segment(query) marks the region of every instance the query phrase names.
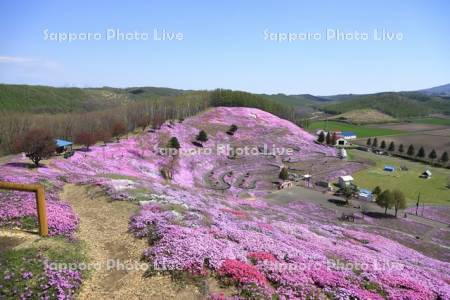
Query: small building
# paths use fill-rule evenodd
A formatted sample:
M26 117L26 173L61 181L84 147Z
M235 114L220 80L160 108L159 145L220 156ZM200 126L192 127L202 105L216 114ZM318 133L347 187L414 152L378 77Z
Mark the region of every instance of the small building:
M386 165L383 170L389 172L393 172L395 171L395 167L394 166L390 166Z
M423 178L428 179L432 177L432 174L430 170L427 170L423 172L420 177Z
M373 201L374 198L372 192L366 189L359 189L358 194L358 198L362 200L369 201Z
M278 187L279 190L283 189L290 188L294 185L293 184L291 181L283 181L285 182L280 182L279 186Z
M341 188L350 187L353 183L353 177L349 175L344 175L346 176L340 176L338 180L339 185Z
M336 139L336 144L334 145L340 146L344 146L348 144L346 143L348 143L346 139L342 137L340 137Z
M69 141L61 139L57 139L55 140L56 146L56 152L58 153L62 153L68 151L72 151L72 149L73 143Z

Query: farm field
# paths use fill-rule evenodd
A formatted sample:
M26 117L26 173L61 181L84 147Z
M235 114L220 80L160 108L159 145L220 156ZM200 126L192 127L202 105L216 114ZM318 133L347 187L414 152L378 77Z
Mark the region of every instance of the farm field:
M411 144L415 147L416 151L422 146L426 150L427 154L433 149L437 151L438 156L439 158L443 151L450 151L450 126L433 124L407 123L400 123L396 124L387 124L379 125L378 128L397 130L405 132L406 133L393 136L387 136L379 139L379 141L384 140L388 143L394 142L397 147L402 143L406 148ZM367 139L358 139L353 142L362 145L366 144Z
M420 119L414 119L413 122L416 123L428 124L441 125L445 125L450 126L450 118L422 118Z
M361 160L374 163L372 167L357 172L352 175L355 179L355 183L360 187L372 189L379 185L383 189L399 189L404 192L410 205L415 205L419 191L421 194L421 201L427 204L445 204L450 205L450 190L446 187L448 178L450 177L450 170L448 169L430 167L425 164L405 160L393 157L376 155L372 153L355 150L349 150L352 159L357 161ZM431 179L423 179L418 177L425 169L429 169L433 174ZM391 165L395 167L396 171L392 173L383 171L384 165ZM409 171L401 171L400 166L406 166Z
M414 132L433 131L443 129L450 128L450 127L444 124L439 124L419 123L415 123L403 122L401 123L390 123L374 125L378 128L397 130L407 132Z
M359 138L379 136L397 135L404 133L404 131L387 128L378 127L378 126L371 127L366 125L364 126L355 125L347 123L336 121L328 121L322 120L320 121L316 121L312 122L308 128L309 131L314 133L318 129L332 130L351 131L355 132Z

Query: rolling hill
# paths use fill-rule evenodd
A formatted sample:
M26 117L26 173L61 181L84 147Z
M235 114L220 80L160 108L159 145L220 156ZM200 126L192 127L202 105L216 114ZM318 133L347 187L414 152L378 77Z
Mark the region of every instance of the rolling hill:
M45 86L19 85L14 85L0 84L0 112L6 112L10 111L21 112L46 113L79 112L90 111L112 107L123 104L129 101L136 101L140 99L149 99L164 96L172 96L181 94L185 91L167 88L149 87L129 88L125 89L105 87L99 88L60 88Z
M159 87L141 87L119 88L104 87L98 88L60 88L44 86L20 85L14 85L0 84L0 112L8 112L12 111L21 112L44 113L79 112L97 110L121 105L131 101L136 101L154 99L162 97L171 97L188 93L193 91ZM281 94L251 94L260 99L267 99L277 103L293 107L297 115L304 117L309 115L313 112L320 110L335 115L342 114L353 110L370 109L375 110L395 118L425 117L431 114L437 113L450 115L450 97L435 96L435 93L446 93L448 85L417 92L387 92L361 95L351 94L328 96L315 96L308 94L291 95Z
M437 113L450 114L450 101L444 98L435 96L429 96L414 92L386 92L382 93L362 95L342 95L327 97L333 101L319 107L325 111L332 114L339 114L358 109L375 109L381 112L396 118L407 118L421 116L426 116L433 113Z
M397 120L391 116L374 109L359 109L350 111L337 115L328 119L333 119L348 122L355 124L369 124L380 123L393 122Z

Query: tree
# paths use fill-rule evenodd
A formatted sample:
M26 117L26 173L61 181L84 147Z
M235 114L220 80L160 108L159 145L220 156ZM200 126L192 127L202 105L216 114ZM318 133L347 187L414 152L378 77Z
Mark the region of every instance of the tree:
M433 163L434 161L437 157L436 151L433 149L429 154L429 156L428 156L432 161Z
M444 152L441 156L440 160L441 162L446 163L449 161L448 153L446 152Z
M395 151L395 145L393 141L391 141L388 148L388 151L392 152Z
M372 145L372 141L371 138L368 138L366 144L367 146L371 146Z
M409 146L407 150L407 155L410 156L414 156L415 152L414 146L412 144L410 145Z
M111 134L112 132L112 136L116 138L117 142L119 142L120 136L126 133L126 125L122 122L117 122L113 124Z
M168 144L168 148L177 149L177 150L181 148L181 147L177 138L176 137L172 137L169 141Z
M347 186L342 190L343 194L343 195L346 201L346 204L348 204L350 199L356 194L356 190L355 188L350 186Z
M372 147L377 148L378 146L378 139L375 137L372 144Z
M333 132L331 140L331 145L336 145L337 141L337 136L336 132Z
M99 141L103 141L103 142L106 146L106 143L110 142L112 138L112 135L110 131L108 130L101 130L96 133L98 142Z
M386 147L386 143L383 139L380 146L381 149L385 149Z
M398 149L399 152L402 153L404 152L404 148L403 144L400 144L399 148Z
M392 208L393 202L393 196L391 191L389 190L384 190L376 199L376 204L380 206L381 207L385 208L385 216L387 213L387 209L388 209Z
M39 162L43 159L49 158L56 150L56 144L54 138L48 130L42 129L31 129L25 134L17 139L16 148L17 152L24 152L29 159L34 163L36 167L39 167Z
M322 130L319 134L317 141L317 142L322 143L325 141L325 135L323 131Z
M205 142L208 141L207 133L203 130L202 129L196 137L197 140L201 142Z
M382 191L380 187L378 186L376 186L372 192L372 194L377 195L375 196L379 196L380 195Z
M150 125L151 121L151 120L150 116L146 115L144 115L137 119L136 124L137 126L142 128L142 131L145 131L146 127Z
M87 151L89 151L90 146L94 145L97 140L97 138L95 134L91 132L83 131L76 135L75 139L75 143L80 144L85 146Z
M425 156L425 151L423 147L420 147L420 148L417 154L417 157L422 158L426 157Z
M288 180L289 178L288 169L285 167L283 167L280 172L279 174L279 178L282 180Z
M395 211L395 217L397 217L397 213L399 209L403 209L406 208L406 199L402 191L395 189L392 193L392 201Z
M326 144L329 145L331 144L331 134L328 132L326 135Z

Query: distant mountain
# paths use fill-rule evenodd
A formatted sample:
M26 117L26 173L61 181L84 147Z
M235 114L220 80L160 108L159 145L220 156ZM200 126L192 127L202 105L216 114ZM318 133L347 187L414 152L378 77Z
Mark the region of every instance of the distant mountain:
M439 96L450 97L450 84L446 84L439 86L430 88L417 91L418 92L427 95L432 95Z

